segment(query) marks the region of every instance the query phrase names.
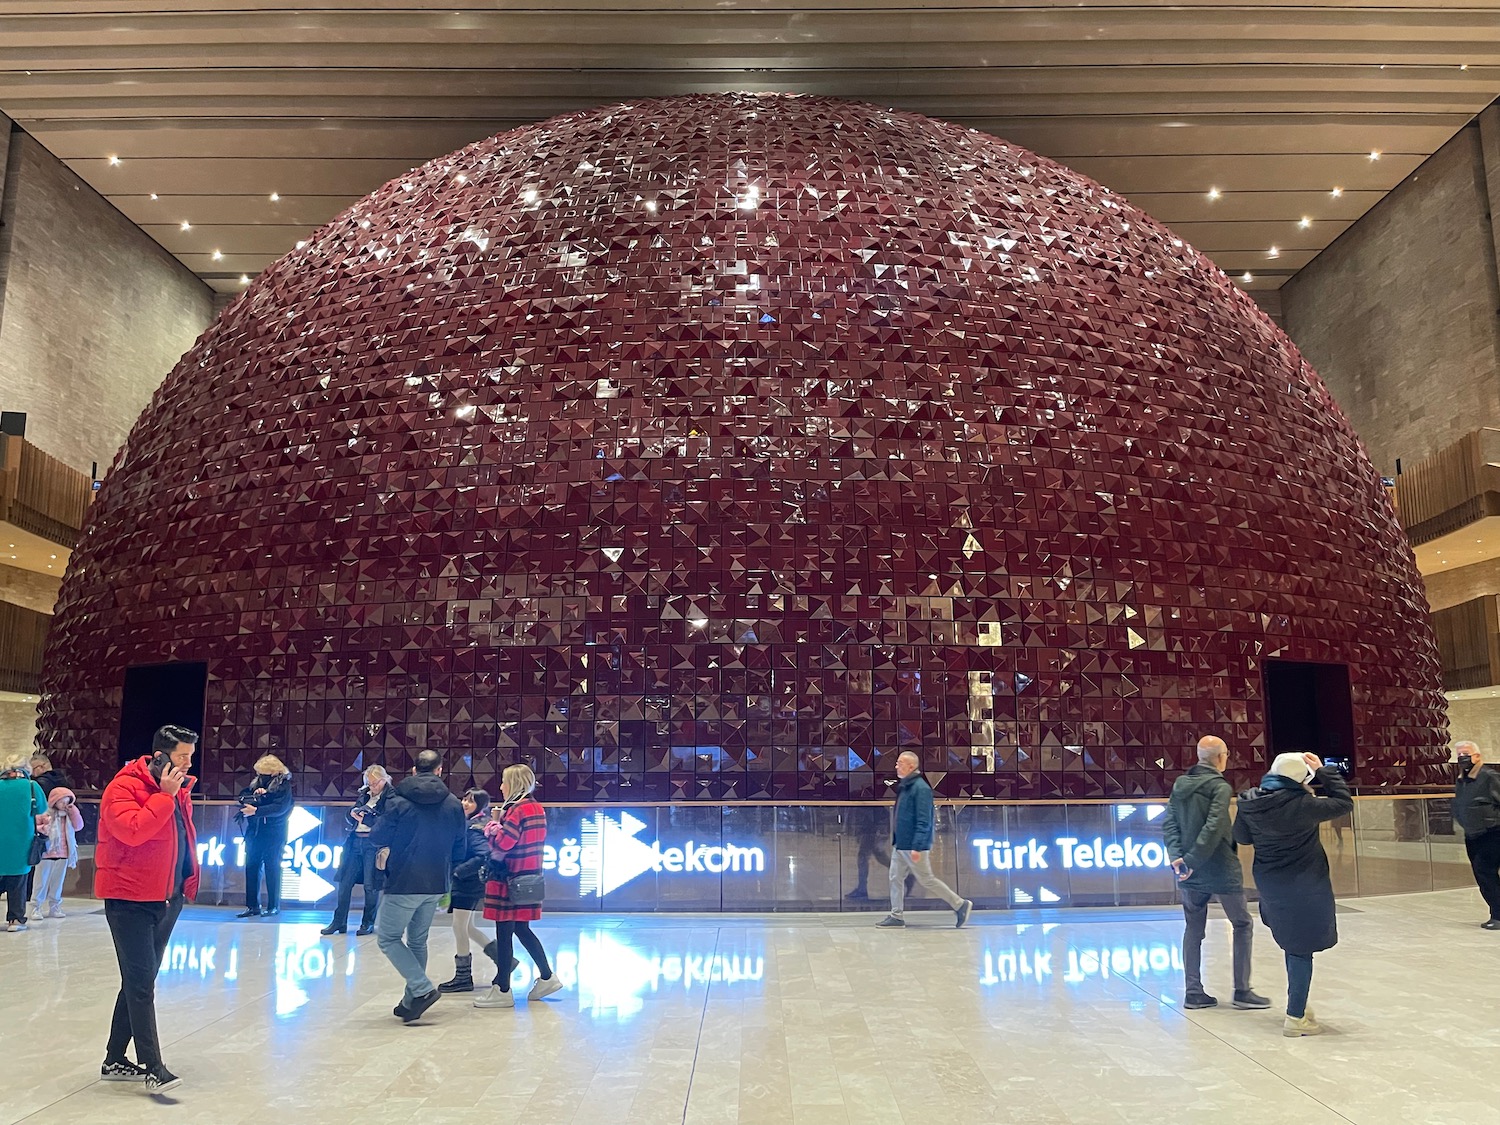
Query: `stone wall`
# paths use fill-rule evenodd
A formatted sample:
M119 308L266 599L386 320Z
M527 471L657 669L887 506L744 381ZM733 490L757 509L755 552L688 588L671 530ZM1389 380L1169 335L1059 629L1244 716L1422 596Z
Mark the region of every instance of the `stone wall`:
M31 752L35 750L37 707L36 702L24 702L18 700L0 700L0 760L17 751Z
M62 578L40 574L33 571L0 564L0 601L48 614L53 613Z
M213 318L213 294L200 280L23 131L9 131L7 185L0 203L0 382L0 406L28 414L27 439L45 451L85 473L96 460L103 472L156 387Z
M1500 109L1492 108L1464 129L1280 290L1285 329L1318 371L1364 441L1378 469L1392 475L1397 458L1410 465L1480 425L1500 425L1500 278L1497 274L1495 234L1490 214L1500 193L1500 168L1486 168L1497 160L1493 133L1500 129Z

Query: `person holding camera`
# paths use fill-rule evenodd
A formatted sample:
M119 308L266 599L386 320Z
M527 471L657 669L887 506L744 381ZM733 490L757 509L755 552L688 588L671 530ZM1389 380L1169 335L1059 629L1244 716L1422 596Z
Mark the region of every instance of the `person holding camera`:
M338 869L338 896L333 917L329 925L321 930L322 935L345 934L354 886L362 882L364 889L363 917L355 934L362 936L373 933L379 905L381 872L376 869L376 851L369 846L369 838L391 792L389 775L381 765L372 765L363 772L364 784L359 791L355 805L346 816L347 833Z
M1480 927L1486 930L1500 930L1500 772L1486 766L1480 747L1471 741L1461 741L1455 745L1459 771L1452 807L1453 816L1463 829L1465 846L1477 886L1489 910L1489 917Z
M239 793L240 810L238 816L243 826L246 854L245 878L246 908L236 917L274 916L279 913L282 865L286 843L288 821L294 805L293 785L289 769L276 756L266 754L255 763L253 780ZM266 910L260 910L260 889L263 872L266 889Z
M186 902L195 899L200 878L190 797L194 779L188 774L199 735L184 728L168 725L155 731L151 755L127 762L105 788L100 801L94 892L104 903L105 917L116 952L121 979L101 1072L103 1080L142 1081L147 1094L164 1094L182 1082L163 1065L154 1006L156 977L176 922ZM125 1052L133 1039L137 1062L129 1062Z
M1284 953L1288 979L1288 997L1282 1035L1289 1037L1316 1035L1322 1031L1307 1003L1313 969L1313 954L1333 947L1338 941L1334 896L1327 856L1320 839L1320 825L1353 812L1353 800L1341 773L1312 754L1278 754L1259 786L1241 794L1233 832L1234 841L1255 847L1252 872L1260 897L1260 915Z
M484 917L496 923L496 940L486 945L484 952L498 967L491 988L473 1003L478 1008L514 1008L511 979L515 964L512 945L518 940L536 965L536 979L528 994L528 1000L541 1000L562 988L551 966L540 940L529 926L541 917L541 890L543 849L546 837L546 813L533 794L537 784L533 769L523 764L507 765L502 775L503 804L492 810L490 823L484 829L492 858L486 869Z

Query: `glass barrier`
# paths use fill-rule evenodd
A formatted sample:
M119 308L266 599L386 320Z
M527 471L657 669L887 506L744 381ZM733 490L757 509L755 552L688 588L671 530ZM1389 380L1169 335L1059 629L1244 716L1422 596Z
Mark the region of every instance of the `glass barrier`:
M874 911L889 908L890 805L744 805L550 806L545 862L548 909L578 912L703 911ZM943 802L937 808L932 866L940 878L982 908L1169 905L1179 901L1163 838L1164 801L1035 803ZM1461 830L1452 823L1449 797L1358 798L1354 815L1321 826L1335 893L1342 898L1472 886ZM289 908L332 909L344 844L344 805L299 805L291 816L283 862L283 904ZM195 804L202 904L236 904L244 897L245 837L233 804ZM86 843L66 892L87 895L92 883L92 846ZM905 892L909 909L932 909L944 905L913 885ZM98 803L84 800L85 841L92 841ZM1239 850L1252 894L1251 848Z

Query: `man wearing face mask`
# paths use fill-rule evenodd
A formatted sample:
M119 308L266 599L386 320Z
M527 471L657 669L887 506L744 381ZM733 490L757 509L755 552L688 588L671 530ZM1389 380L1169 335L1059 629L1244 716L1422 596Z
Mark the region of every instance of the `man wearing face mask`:
M182 1083L162 1063L154 1003L156 976L176 921L186 903L197 896L199 872L189 793L194 779L187 775L199 735L189 730L171 725L160 728L153 737L152 754L126 763L102 793L96 853L95 896L102 899L122 976L100 1078L108 1080L143 1082L145 1092L156 1096ZM133 1039L137 1062L131 1063L124 1053Z
M1452 806L1453 816L1463 829L1465 846L1477 886L1488 908L1489 918L1480 925L1483 930L1500 931L1500 772L1486 766L1480 747L1471 741L1462 741L1455 744L1459 774Z

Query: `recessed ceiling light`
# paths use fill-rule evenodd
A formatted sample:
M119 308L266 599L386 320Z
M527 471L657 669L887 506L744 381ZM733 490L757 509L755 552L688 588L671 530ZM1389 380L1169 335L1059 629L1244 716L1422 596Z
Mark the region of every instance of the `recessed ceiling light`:
M220 261L223 257L222 253L219 249L215 249L212 253L212 260L216 261Z
M1267 257L1271 259L1275 259L1279 257L1279 248L1273 245L1268 250Z
M121 163L120 158L116 155L110 155L107 162L112 166L117 166Z
M1334 198L1340 198L1343 192L1342 188L1337 186L1332 189L1330 194Z
M191 229L191 225L189 221L185 220L181 222L180 227L181 231L188 231Z
M1369 155L1369 161L1378 161L1382 155L1380 150L1372 150Z
M272 192L269 197L271 202L279 202L280 198L279 193L276 192Z
M1311 217L1304 216L1299 223L1299 227L1305 229L1310 227L1312 223Z
M1252 273L1246 271L1241 277L1240 281L1247 283L1253 282L1254 278Z
M1218 200L1221 196L1220 190L1216 187L1211 187L1207 194L1207 198L1210 200Z
M303 249L308 243L304 240L300 240L296 242L295 247L298 251L299 250Z
M1466 64L1460 64L1460 68L1463 72L1469 69L1469 64L1465 63Z
M248 285L251 280L248 275L242 274L238 282L242 285Z
M158 200L158 196L157 193L150 193L150 199L154 201Z

